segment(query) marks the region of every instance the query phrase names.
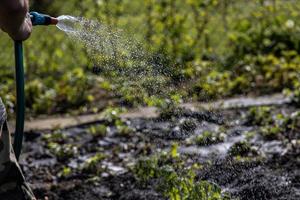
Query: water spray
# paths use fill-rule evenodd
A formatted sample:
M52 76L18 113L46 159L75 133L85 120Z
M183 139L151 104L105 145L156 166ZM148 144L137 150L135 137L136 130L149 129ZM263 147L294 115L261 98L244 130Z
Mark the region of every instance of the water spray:
M31 12L30 17L33 25L54 25L65 33L73 40L81 42L87 50L88 55L96 65L101 66L101 73L114 83L124 86L124 81L127 87L132 87L147 92L150 96L153 94L165 95L167 89L170 90L169 82L170 78L163 69L162 62L158 61L153 62L151 58L143 49L141 44L123 34L122 31L116 30L99 22L78 17L63 15L56 18L35 12ZM24 124L25 103L24 90L23 50L21 41L15 41L16 70L17 98L17 106L16 128L14 142L14 148L17 159L21 152Z
M15 129L14 142L13 146L16 158L18 159L20 155L22 147L24 129L25 111L25 102L24 79L24 73L23 52L23 48L22 41L16 41L14 42L15 54L15 62L16 84L16 95L17 99L16 110L16 124ZM58 19L47 15L41 14L37 12L30 12L30 16L32 23L33 26L40 25L55 25L58 23Z

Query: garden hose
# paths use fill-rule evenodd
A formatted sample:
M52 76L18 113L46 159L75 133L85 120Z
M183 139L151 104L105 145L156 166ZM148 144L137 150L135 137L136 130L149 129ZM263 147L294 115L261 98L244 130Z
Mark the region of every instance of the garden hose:
M15 54L15 71L16 77L15 75L16 81L16 96L17 100L16 111L16 124L15 129L14 144L13 146L16 158L18 159L20 155L22 146L23 136L24 127L25 107L25 102L24 81L24 75L23 54L23 48L22 41L16 41L14 42Z
M16 159L18 160L21 153L23 138L24 129L25 111L25 106L24 75L23 52L23 48L22 41L16 41L14 42L15 54L15 69L16 77L15 75L16 81L16 96L17 100L16 111L16 122L14 140L13 148L15 153ZM55 25L59 22L58 21L57 19L46 15L35 12L31 12L30 15L32 23L32 25Z

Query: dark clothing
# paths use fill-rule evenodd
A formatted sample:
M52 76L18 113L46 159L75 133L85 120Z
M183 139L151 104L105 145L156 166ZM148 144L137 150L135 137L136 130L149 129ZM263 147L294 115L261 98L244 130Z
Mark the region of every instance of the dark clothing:
M0 199L11 200L34 200L35 198L31 190L25 181L23 174L17 161L13 150L11 142L11 137L8 128L6 120L7 116L6 115L6 111L1 99L0 97Z

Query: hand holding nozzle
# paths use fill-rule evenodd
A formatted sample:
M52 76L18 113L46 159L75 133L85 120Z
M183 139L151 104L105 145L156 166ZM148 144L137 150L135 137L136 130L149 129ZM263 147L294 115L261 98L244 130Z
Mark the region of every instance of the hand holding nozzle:
M58 19L50 16L49 15L41 14L37 12L30 12L30 16L32 24L32 25L36 26L34 25L56 25L58 23Z
M14 40L23 41L21 40L26 40L30 36L32 29L32 24L30 18L27 14L29 10L29 1L27 0L1 0L0 7L0 28L5 32Z

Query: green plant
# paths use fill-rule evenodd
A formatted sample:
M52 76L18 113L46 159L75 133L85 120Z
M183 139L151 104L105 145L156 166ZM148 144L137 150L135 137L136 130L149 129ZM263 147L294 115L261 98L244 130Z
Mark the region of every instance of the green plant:
M135 175L143 184L147 183L150 179L155 178L156 178L158 165L158 159L155 157L150 158L152 159L146 158L142 158L137 161L135 165L133 170Z
M205 131L200 135L196 136L195 141L196 144L200 146L204 146L213 144L217 143L222 142L224 141L225 137L224 133L215 132L209 131Z
M274 126L264 126L263 128L262 126L260 130L262 135L265 139L270 140L278 139L279 135L282 131L282 129L280 127L276 126L272 127Z
M120 136L129 136L132 132L133 134L134 129L133 129L125 124L123 124L125 123L121 124L117 126L118 134Z
M254 107L249 110L246 116L247 122L248 123L255 125L267 125L271 123L272 121L272 117L271 108L266 106L261 106L263 107Z
M294 132L299 130L300 128L300 111L296 111L294 112L290 115L290 119L291 119L288 124L288 129Z
M47 146L52 154L53 153L56 156L58 160L62 161L67 160L72 157L76 155L78 152L78 147L74 145L70 144L61 144L54 142L49 142L47 145Z
M107 156L101 153L96 153L95 155L87 159L84 163L82 169L85 172L95 174L99 174L102 170L103 172L103 168L101 167L101 163Z
M256 133L255 131L247 131L246 133L245 131L245 136L247 141L249 141L253 138L255 137Z
M229 195L225 194L223 196L221 189L217 185L207 181L200 181L196 183L192 190L191 194L188 199L191 200L200 200L204 199L219 200L219 199L228 200L230 199Z
M90 134L91 133L94 136L98 137L102 137L106 136L107 132L107 126L102 124L97 124L99 125L94 125L90 126L88 130Z
M123 29L125 36L127 31L132 36L139 41L135 53L141 49L146 49L148 53L143 58L145 62L125 60L123 65L119 56L113 59L95 64L90 60L88 52L83 49L83 45L66 38L65 34L53 28L36 28L25 46L26 68L26 106L31 115L44 114L53 114L59 112L91 112L90 104L95 104L104 99L102 93L121 99L122 105L132 106L143 105L161 105L165 98L175 95L181 98L206 100L244 94L255 91L255 95L278 92L289 88L294 95L294 102L299 106L299 83L299 66L300 59L299 36L299 4L295 1L276 1L276 5L257 1L250 1L190 0L186 1L174 0L148 0L144 2L138 0L124 1L92 1L84 2L77 0L71 0L67 3L56 1L37 1L32 4L32 9L41 10L52 15L56 16L66 13L100 21L105 26L116 29ZM9 36L3 35L0 39L1 48L3 52L0 56L1 87L0 94L10 111L13 111L15 102L14 86L12 47ZM104 65L112 67L118 64L123 69L124 77L118 77L115 69L110 73L99 73L98 78L91 74L92 69ZM131 75L141 69L141 65L152 72L139 78ZM173 87L173 93L167 94L166 90ZM127 75L134 78L134 85ZM127 49L121 49L126 55ZM112 47L113 51L121 51ZM42 33L46 37L39 37Z
M290 132L292 133L297 132L295 131L299 130L300 125L299 122L299 112L295 112L290 115L287 115L287 116L281 113L280 113L273 117L272 123L271 123L260 128L260 131L263 137L268 140L281 139L286 136L289 136L286 134Z
M139 159L133 169L133 171L137 179L144 185L151 184L151 181L158 183L156 189L160 192L167 198L173 200L200 200L204 199L211 200L226 199L222 194L221 189L216 185L207 181L197 181L195 177L195 168L191 167L185 167L183 162L180 156L177 151L178 144L173 144L171 149L168 153L164 152L164 153L153 156L149 158L145 158Z
M58 174L59 177L65 178L71 175L72 173L72 169L68 167L63 167L63 168Z
M65 140L67 136L60 130L55 130L55 131L50 133L44 134L43 133L42 139L48 143L54 142L59 143L63 143Z
M184 110L178 106L178 102L175 101L170 99L164 99L158 107L159 115L161 119L171 119L176 116L180 116L183 112Z
M248 142L244 141L241 141L236 143L232 146L231 146L228 152L229 155L234 156L247 156L251 151L251 146Z
M104 119L111 125L117 125L121 123L122 123L122 121L120 117L120 115L124 110L121 108L108 107L103 111Z
M197 128L197 124L196 120L188 118L186 119L185 119L180 122L180 126L181 130L188 132L193 131Z
M289 91L290 95L289 95L292 100L293 103L298 107L300 107L300 85L299 81L295 81L294 85L294 89L291 91Z

